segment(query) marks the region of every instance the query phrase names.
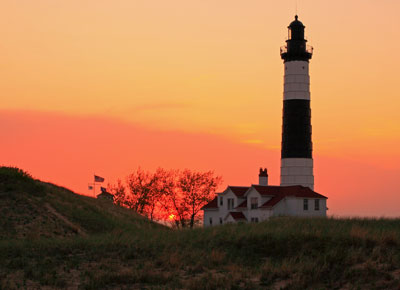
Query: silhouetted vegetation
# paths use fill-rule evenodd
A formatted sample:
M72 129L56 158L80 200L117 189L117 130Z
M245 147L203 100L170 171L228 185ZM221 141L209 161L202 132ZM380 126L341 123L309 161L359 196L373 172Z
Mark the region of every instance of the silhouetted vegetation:
M31 180L44 190L40 195L22 190L30 177L17 170L0 168L0 179L2 183L0 193L0 289L52 289L56 288L87 289L250 289L398 289L400 282L400 219L327 219L274 218L267 222L256 224L225 225L206 229L198 228L191 230L173 230L153 223L130 210L105 202L74 194L67 189ZM10 191L11 186L4 183L6 179L20 184ZM31 227L36 218L41 221L35 229ZM4 218L11 224L4 228ZM11 179L4 175L13 175Z
M213 171L203 172L199 172L186 169L182 171L176 170L167 170L160 168L153 173L140 169L126 177L126 185L119 179L115 185L109 185L108 189L114 196L115 203L133 210L140 214L148 217L152 220L167 220L171 217L176 227L181 228L189 227L193 228L195 222L201 220L200 208L214 198L216 189L221 182L221 177L215 177Z
M29 174L22 170L14 167L0 167L0 194L4 195L18 191L20 191L31 194L31 195L40 196L44 194L44 188L42 184L35 181Z

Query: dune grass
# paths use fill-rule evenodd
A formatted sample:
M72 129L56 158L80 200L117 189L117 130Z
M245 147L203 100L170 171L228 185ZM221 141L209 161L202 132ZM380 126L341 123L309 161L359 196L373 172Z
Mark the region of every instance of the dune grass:
M34 179L23 171L17 168L0 167L0 239L30 239L63 237L71 237L85 234L89 235L107 233L116 229L121 230L138 228L159 227L163 226L151 222L145 218L126 209L119 207L108 202L76 194L65 188L49 183L44 183Z
M40 239L32 241L0 241L0 250L1 278L4 288L23 287L29 284L34 285L61 287L76 285L85 289L113 288L128 287L204 289L255 289L260 288L281 289L398 289L400 282L400 220L374 220L354 219L350 220L322 219L300 219L278 218L263 223L247 225L229 225L208 229L173 231L161 228L140 229L64 239Z
M57 289L61 288L78 289L245 289L400 289L400 220L392 219L274 218L266 222L255 224L224 225L212 228L188 230L173 230L153 223L127 210L108 203L75 194L67 189L34 180L19 169L0 169L0 289Z

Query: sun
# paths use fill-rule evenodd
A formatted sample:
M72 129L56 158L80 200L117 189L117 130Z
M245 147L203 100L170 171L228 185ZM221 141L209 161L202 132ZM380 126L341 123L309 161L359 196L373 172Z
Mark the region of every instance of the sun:
M174 214L170 214L172 215L169 215L168 219L169 217L169 220L174 220L175 219L175 215Z

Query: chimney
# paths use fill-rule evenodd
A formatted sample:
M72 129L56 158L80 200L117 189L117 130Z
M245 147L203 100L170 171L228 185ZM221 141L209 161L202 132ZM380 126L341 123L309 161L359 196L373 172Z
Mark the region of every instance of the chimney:
M268 186L268 177L267 168L263 169L264 168L260 168L259 179L259 185L264 186Z

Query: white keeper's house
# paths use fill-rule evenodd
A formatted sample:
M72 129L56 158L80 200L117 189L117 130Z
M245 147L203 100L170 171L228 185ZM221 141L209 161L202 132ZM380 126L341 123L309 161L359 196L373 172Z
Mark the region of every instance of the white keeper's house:
M257 222L265 220L273 216L299 216L303 217L326 216L326 197L314 191L314 163L312 155L313 150L312 137L309 62L313 54L313 48L307 44L305 36L305 27L297 15L288 27L288 37L285 46L281 47L280 54L283 61L284 77L282 139L280 186L269 186L267 169L260 169L259 184L246 187L228 186L224 192L218 193L214 200L203 207L204 213L204 226L212 226L225 223L246 222Z
M308 187L299 185L289 186L268 186L268 178L267 169L260 169L259 180L259 184L248 187L236 186L228 186L225 191L218 193L216 197L209 203L202 208L204 212L204 226L213 226L227 223L246 222L258 222L266 220L274 216L284 216L321 217L326 216L326 197L320 194L315 192Z

